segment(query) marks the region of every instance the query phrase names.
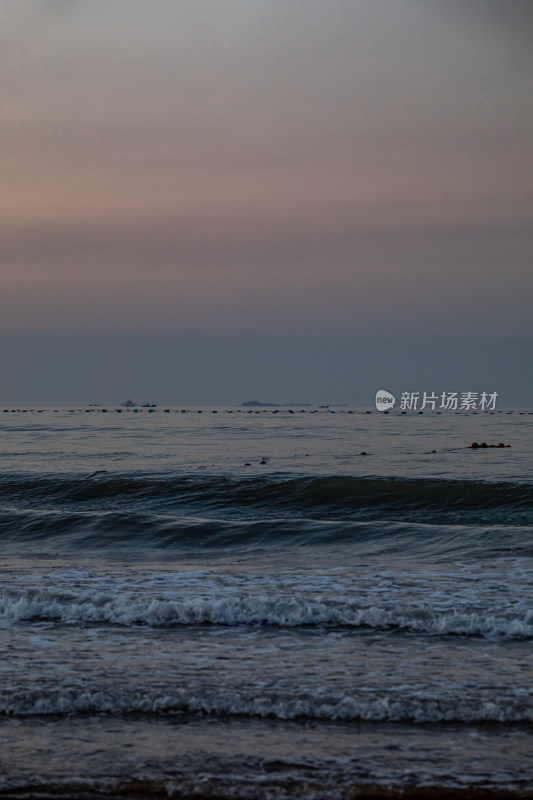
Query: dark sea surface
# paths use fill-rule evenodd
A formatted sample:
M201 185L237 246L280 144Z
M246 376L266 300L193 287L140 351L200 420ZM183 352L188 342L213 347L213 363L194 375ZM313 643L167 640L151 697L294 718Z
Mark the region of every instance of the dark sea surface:
M508 792L520 797L533 792L533 417L532 413L349 413L348 409L265 410L225 409L115 410L90 409L0 410L0 796L163 795L229 798L348 798L357 787L379 787L402 793L425 787ZM469 449L471 441L510 444L510 448Z

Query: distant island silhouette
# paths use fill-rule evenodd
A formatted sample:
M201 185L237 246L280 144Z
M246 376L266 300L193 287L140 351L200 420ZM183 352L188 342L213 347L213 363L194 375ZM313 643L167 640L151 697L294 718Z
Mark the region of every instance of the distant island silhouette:
M312 404L308 403L299 403L297 402L280 404L271 402L262 402L255 399L254 400L246 401L240 404L242 406L265 407L290 407L295 406L304 407L308 407Z
M276 403L266 402L261 402L255 399L254 400L246 401L241 404L243 406L266 406L277 407L280 405Z

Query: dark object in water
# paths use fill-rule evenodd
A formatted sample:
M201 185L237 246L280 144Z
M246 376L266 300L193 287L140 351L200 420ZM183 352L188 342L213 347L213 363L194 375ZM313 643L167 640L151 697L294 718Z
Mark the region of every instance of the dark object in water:
M489 448L510 448L512 445L507 445L501 442L497 445L493 444L488 445L485 441L480 444L474 441L469 447L470 449Z

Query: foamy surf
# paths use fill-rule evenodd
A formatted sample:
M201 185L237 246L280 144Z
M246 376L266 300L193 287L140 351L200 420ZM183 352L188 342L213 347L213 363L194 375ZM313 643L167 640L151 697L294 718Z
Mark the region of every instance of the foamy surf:
M203 415L119 415L110 423L106 413L83 424L79 415L41 414L39 430L4 419L0 517L2 560L0 572L0 729L2 764L0 793L33 797L102 795L246 798L353 798L362 792L407 798L406 791L454 791L470 798L508 791L514 799L533 791L531 662L533 574L532 485L523 477L533 472L530 419L516 418L478 417L472 431L473 418L345 416L242 420L230 414L225 425L210 426ZM475 439L512 442L513 448L478 452L461 446Z
M69 716L99 714L122 716L130 714L161 715L206 715L210 717L247 717L283 720L394 722L418 724L455 723L478 725L483 723L516 724L533 724L533 690L524 686L503 690L495 685L476 689L464 686L444 687L437 691L421 686L402 686L394 691L366 687L354 688L348 693L337 693L325 687L315 686L308 692L303 689L287 692L278 688L223 685L219 688L193 682L187 687L168 687L163 691L86 685L53 690L34 687L13 691L0 690L0 715L10 717L49 716Z
M139 598L125 591L124 596L110 597L108 593L81 593L27 590L0 592L0 628L25 623L51 622L66 625L113 625L125 627L146 626L156 627L235 626L273 626L283 628L367 629L417 633L429 636L461 636L521 640L533 638L533 610L526 608L518 613L514 608L487 611L439 610L429 604L415 603L409 606L385 607L373 604L362 606L355 600L306 600L298 597L282 598L227 595L219 598L194 597L182 599Z

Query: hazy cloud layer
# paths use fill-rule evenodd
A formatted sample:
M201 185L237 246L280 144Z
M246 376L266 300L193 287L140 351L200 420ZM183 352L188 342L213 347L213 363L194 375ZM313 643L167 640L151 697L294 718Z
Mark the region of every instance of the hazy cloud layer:
M210 333L265 332L320 334L384 333L525 336L531 334L533 228L532 212L533 76L530 35L533 25L532 4L515 0L481 0L475 4L429 0L329 0L154 0L93 0L89 2L0 0L0 56L2 93L0 227L1 286L0 331L9 332L42 331L64 326L76 331L165 333L194 329Z
M437 392L498 392L498 409L517 407L533 411L533 384L529 367L533 339L511 340L417 337L340 337L253 335L212 336L193 334L165 336L115 335L78 335L58 332L39 336L0 336L0 359L2 375L0 410L49 404L85 406L93 402L114 406L131 396L138 402L156 402L160 405L234 405L255 398L266 402L327 404L336 403L372 408L376 390L386 388L399 398L402 391Z

